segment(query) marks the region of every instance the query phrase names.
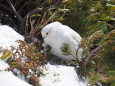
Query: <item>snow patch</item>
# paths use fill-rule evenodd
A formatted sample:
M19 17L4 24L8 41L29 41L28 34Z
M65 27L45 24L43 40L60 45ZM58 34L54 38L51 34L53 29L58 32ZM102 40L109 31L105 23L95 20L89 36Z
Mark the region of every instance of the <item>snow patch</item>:
M4 49L8 48L13 45L14 46L18 46L18 43L14 42L17 40L24 40L24 37L22 36L18 33L12 28L6 25L0 25L0 47L4 48Z
M8 64L1 60L0 61L0 86L33 86L29 84L15 76L11 71L3 71L9 67L9 65Z
M33 86L20 79L14 75L13 74L13 73L9 71L10 72L6 71L2 71L1 73L0 71L0 86Z
M1 60L0 61L0 69L1 71L6 69L10 66L8 64Z
M46 75L45 76L41 76L40 78L40 82L41 86L86 86L86 84L79 80L79 79L74 69L74 67L68 66L57 65L53 65L47 64L46 66L45 64L46 70L45 70L42 72Z
M44 76L40 76L40 82L41 86L86 86L85 83L80 80L79 79L74 69L74 67L59 65L53 65L47 64L46 66L45 64L46 71L44 68L43 73L46 75ZM25 39L12 28L6 25L0 25L0 47L3 47L5 49L10 49L10 45L11 47L12 45L16 47L18 46L18 43L14 41L19 40L23 40ZM9 67L9 65L2 60L0 60L0 86L33 86L29 84L23 80L22 80L16 76L10 71L3 71ZM23 62L25 61L24 57L23 59L22 58ZM1 53L0 53L1 56L3 54ZM14 70L17 71L18 73L18 70ZM31 70L30 71L31 73Z
M18 33L12 28L6 25L1 25L0 23L0 47L2 47L4 49L10 49L10 46L15 46L16 48L19 44L16 42L14 41L19 40L24 40L24 37L22 36ZM5 68L6 70L9 66L5 61L1 60L0 61L0 86L33 86L29 84L23 80L22 80L16 76L10 71L5 71ZM2 56L2 54L4 53L0 52L0 56Z

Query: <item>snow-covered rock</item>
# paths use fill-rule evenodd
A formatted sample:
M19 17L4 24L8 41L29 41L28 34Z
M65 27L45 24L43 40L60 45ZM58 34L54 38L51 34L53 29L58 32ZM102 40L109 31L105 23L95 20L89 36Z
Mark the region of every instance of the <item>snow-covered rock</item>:
M86 83L79 80L79 79L74 69L74 67L68 66L56 65L52 65L49 64L45 65L45 67L46 69L42 72L46 75L41 76L40 78L40 82L41 86L86 86Z

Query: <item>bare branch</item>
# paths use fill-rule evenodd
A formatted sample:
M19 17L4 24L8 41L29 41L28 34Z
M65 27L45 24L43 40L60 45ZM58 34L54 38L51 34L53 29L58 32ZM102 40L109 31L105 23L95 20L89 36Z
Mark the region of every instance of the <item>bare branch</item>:
M11 8L16 17L16 18L18 21L18 23L20 27L19 26L19 31L21 34L25 34L24 31L25 18L22 18L18 13L13 5L10 0L6 0L9 5Z
M30 14L29 15L40 13L39 12L44 10L46 9L42 7L44 7L45 3L43 3L38 7L37 7L26 14Z
M18 20L21 21L23 19L21 17L17 12L15 8L11 2L12 1L8 0L7 1L10 6L12 10L15 14Z
M16 0L14 4L14 8L15 7L23 1L24 0Z
M22 6L21 7L18 11L19 14L23 8L31 2L33 1L31 0L27 2Z
M86 68L87 62L88 62L90 58L92 58L98 54L100 50L101 52L102 48L104 48L106 46L115 42L115 40L111 40L113 41L108 41L107 43L100 45L90 53L87 55L85 57L82 62L83 64L81 65L85 68ZM115 30L110 31L109 33L105 34L108 35L114 32L115 32Z
M5 9L10 12L12 12L9 8L1 4L0 3L0 7L4 8Z
M92 58L97 55L97 53L101 50L103 50L101 49L108 45L114 43L115 43L115 39L114 41L110 41L107 43L100 45L90 53L87 55L83 61L82 67L83 66L85 68L86 68L87 62L88 62L90 58Z
M43 10L45 8L40 8L38 7L29 12L29 15L36 14Z

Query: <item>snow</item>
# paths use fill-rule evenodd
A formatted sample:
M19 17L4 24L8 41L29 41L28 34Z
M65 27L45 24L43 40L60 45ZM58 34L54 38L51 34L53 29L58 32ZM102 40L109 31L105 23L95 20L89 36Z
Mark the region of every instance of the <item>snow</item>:
M51 23L47 25L43 28L41 32L42 36L43 39L44 37L44 45L49 45L51 48L51 53L57 56L62 59L66 60L66 61L70 60L75 59L74 57L78 56L76 57L80 60L81 58L82 50L81 48L79 52L79 49L78 52L77 56L76 54L78 47L80 44L82 39L80 35L69 27L65 25L60 24L62 23L56 22L52 22L54 23ZM72 52L72 55L64 55L61 49L64 44L69 44L69 47Z
M17 40L24 40L24 37L22 36L18 33L12 28L6 25L0 25L0 47L4 48L5 50L7 47L7 50L10 46L14 45L12 46L18 46L18 43L14 42Z
M18 43L14 41L19 40L24 40L23 36L22 36L18 33L12 28L6 25L0 25L0 47L4 48L5 49L10 49L10 45L11 47L12 45L16 47L18 46ZM26 82L22 80L16 76L10 71L5 71L5 69L6 69L10 66L6 63L4 62L6 61L0 60L0 86L33 86L31 85ZM0 54L2 55L2 51Z
M10 66L4 62L5 61L0 60L0 70L4 70L8 68Z
M40 82L41 86L86 86L85 83L80 80L79 79L76 72L75 73L74 67L68 66L58 65L54 65L46 64L45 67L46 69L43 70L43 74L44 72L45 76L40 75L42 76L38 77L40 78ZM16 76L10 71L5 71L9 66L5 61L1 60L0 61L0 86L32 86L22 79L21 79ZM0 25L0 47L7 48L7 49L11 47L9 46L18 46L18 43L14 42L17 40L24 40L23 36L22 36L19 34L14 30L10 27L5 25Z
M41 86L86 86L86 83L83 82L79 80L79 79L74 69L75 68L70 66L56 65L52 65L48 64L46 65L45 66L46 70L45 70L42 72L46 75L44 76L43 74L40 78L40 82Z
M4 72L0 72L0 86L33 86L20 79L14 75L13 74L12 72L2 71ZM6 82L7 80L7 84Z
M52 23L51 23L47 25L43 28L41 32L42 36L43 40L44 38L44 44L42 45L46 47L47 45L51 47L50 53L53 54L66 61L71 61L69 60L76 59L74 57L78 56L77 57L80 61L82 57L82 55L81 57L83 49L82 48L78 49L78 48L80 44L82 39L80 35L69 27L58 22L54 22ZM47 64L46 66L45 64L46 70L45 70L42 72L46 75L45 76L41 76L40 78L40 82L41 86L86 86L86 82L84 82L80 80L79 79L77 74L75 70L74 71L74 67L69 66L57 65L53 65ZM68 55L68 56L63 54L63 51L62 53L61 49L64 43L67 44L69 44L69 47L72 52L72 55ZM76 54L77 51L77 55Z
M29 84L15 76L11 71L5 71L5 69L7 69L9 67L8 64L1 60L0 61L0 86L33 86Z

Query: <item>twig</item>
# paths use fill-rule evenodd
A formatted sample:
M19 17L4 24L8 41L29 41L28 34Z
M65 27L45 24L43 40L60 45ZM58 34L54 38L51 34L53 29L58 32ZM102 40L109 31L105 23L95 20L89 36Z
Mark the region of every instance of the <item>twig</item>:
M56 10L52 15L47 21L43 23L44 24L40 26L40 30L53 18L56 14L57 12ZM39 32L38 34L37 32L37 35L40 34L40 31Z
M22 6L21 7L18 11L19 14L23 8L31 2L33 1L31 0L27 2Z
M19 4L24 0L16 0L14 4L14 7L18 6L18 4Z
M28 21L29 17L28 19L29 15L28 13L25 20L25 39L28 33L28 28L27 30L28 26Z
M1 4L0 3L0 7L2 7L8 11L12 13L12 11L7 7Z
M96 54L97 56L97 54L101 49L107 45L108 45L115 42L115 41L108 41L110 42L100 45L90 53L87 55L83 61L82 67L83 66L85 69L86 67L87 63L91 57L92 59Z
M24 29L25 19L27 18L22 18L18 13L13 5L10 0L6 0L9 5L14 13L16 17L16 18L18 21L18 23L20 27L19 28L19 32L24 35L25 33L24 34Z
M57 11L55 11L49 19L43 24L41 28L42 28L54 17L57 13Z
M108 45L115 42L115 39L114 41L110 41L107 43L100 45L90 53L87 55L85 57L81 63L81 65L85 68L86 68L87 62L88 62L90 58L92 58L97 55L98 52L102 50L101 49L107 45ZM109 33L105 34L108 35L114 32L115 32L115 30L110 31Z
M30 17L32 14L36 14L39 13L39 12L44 10L48 8L43 8L45 4L45 2L43 3L38 7L37 7L26 14L29 14Z
M21 21L23 19L21 17L17 12L15 8L11 2L12 1L8 0L7 1L10 6L12 10L15 14L18 20Z
M38 13L44 9L43 7L40 8L38 7L29 12L29 16L30 15Z

